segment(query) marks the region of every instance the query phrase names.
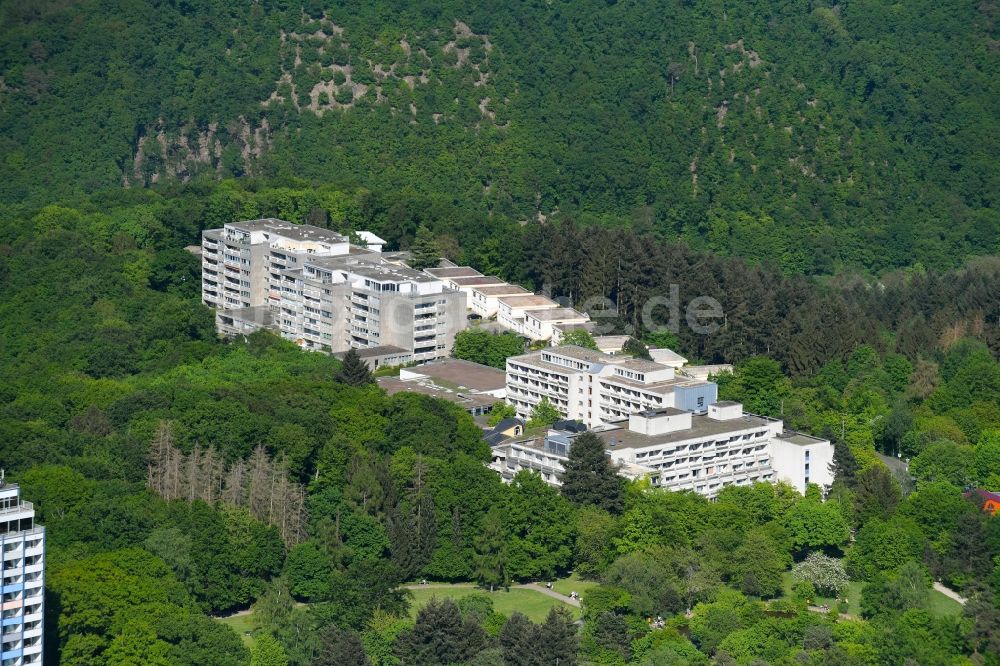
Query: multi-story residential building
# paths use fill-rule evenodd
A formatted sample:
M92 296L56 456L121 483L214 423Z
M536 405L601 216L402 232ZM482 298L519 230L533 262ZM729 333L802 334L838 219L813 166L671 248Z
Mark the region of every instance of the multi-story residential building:
M423 361L448 355L457 332L465 325L465 295L447 287L441 280L407 267L380 260L376 254L356 257L328 257L308 259L301 270L285 271L282 284L282 297L277 317L282 336L294 340L304 348L343 351L352 348L394 346L411 351L413 361Z
M426 273L444 281L447 286L463 292L466 296L466 308L472 310L473 290L480 287L503 286L508 283L496 276L486 276L468 266L444 266L442 267L425 269Z
M556 344L561 340L563 327L570 326L581 326L591 322L588 315L566 307L558 307L535 310L529 310L524 312L522 332L525 336L535 340L549 340Z
M494 317L498 314L499 304L499 298L530 295L528 290L516 285L505 284L498 286L475 287L471 291L471 310L476 314L484 318Z
M782 421L743 413L740 403L716 402L703 415L669 407L632 414L626 419L593 431L605 441L607 456L617 465L620 474L629 478L647 477L653 487L674 490L692 490L712 499L728 485L747 485L757 482L787 482L802 493L810 482L825 487L834 481L829 469L833 446L827 441L784 430ZM558 485L573 440L579 433L552 430L546 437L506 441L494 446L491 465L505 480L510 480L517 472L525 469L537 472L551 485Z
M309 256L332 256L349 254L350 248L347 238L334 232L309 225L299 225L276 219L262 219L227 224L221 229L204 230L202 234L202 295L204 304L217 309L242 309L267 305L276 306L279 297L271 288L272 282L279 280L279 271L297 266L302 258Z
M622 356L614 356L576 346L558 346L507 359L507 400L521 418L529 418L535 407L545 398L566 418L578 420L591 427L623 419L634 413L670 407L702 413L717 399L717 386L713 383L679 375L674 368L648 361Z
M45 528L34 523L35 513L32 503L21 500L19 486L4 482L0 472L0 548L3 564L2 599L0 614L2 629L0 636L0 664L7 666L22 666L30 664L41 664L43 655Z
M528 294L524 295L510 296L498 298L497 322L506 329L525 335L524 321L526 312L548 309L556 309L560 307L558 303L547 297L539 294Z
M262 328L272 329L306 349L338 353L352 348L397 347L409 354L410 360L421 361L448 355L456 332L465 324L466 295L427 273L410 269L396 257L381 253L382 239L363 231L358 234L368 247L352 246L344 236L316 227L270 219L228 224L222 229L203 231L203 301L217 310L217 328L222 335L244 335Z

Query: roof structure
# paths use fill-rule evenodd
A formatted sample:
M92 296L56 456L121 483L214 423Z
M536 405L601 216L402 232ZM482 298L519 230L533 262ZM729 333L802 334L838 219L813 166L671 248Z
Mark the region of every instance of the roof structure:
M446 279L464 277L474 277L481 276L483 274L469 266L457 266L453 267L448 267L428 268L424 271L438 278Z
M517 285L505 284L504 285L476 287L472 290L485 296L513 296L531 293L526 289Z
M587 320L590 318L585 314L571 308L559 307L540 310L529 310L525 313L541 322L550 322L572 320Z
M506 376L503 370L461 359L453 358L441 358L415 367L407 368L403 371L407 376L420 375L435 380L478 391L496 391L506 388Z
M459 287L474 287L487 285L494 286L500 286L505 284L503 280L496 276L485 276L480 275L476 276L465 276L444 278Z
M519 295L503 297L499 298L499 302L516 309L528 309L548 307L553 308L558 307L557 303L545 296L534 294Z

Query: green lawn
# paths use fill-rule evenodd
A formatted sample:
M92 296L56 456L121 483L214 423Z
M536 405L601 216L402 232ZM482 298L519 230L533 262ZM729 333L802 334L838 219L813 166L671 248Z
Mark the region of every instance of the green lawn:
M962 612L962 605L936 590L932 590L930 596L928 611L933 615L937 617L942 617L958 615Z
M249 648L253 646L253 637L246 632L252 632L258 628L252 612L245 615L233 616L222 618L218 618L218 621L229 626L238 634L245 645Z
M417 611L421 608L432 598L449 598L457 600L465 596L475 593L487 594L492 597L494 604L494 611L509 617L514 611L519 611L535 622L543 622L552 606L561 606L572 612L574 619L581 616L580 609L567 605L560 601L530 589L512 588L508 591L499 590L492 593L474 587L457 585L446 587L436 587L417 589L411 589L413 596L411 607L411 616L415 618Z
M584 580L579 577L575 572L567 577L553 581L553 590L567 596L573 591L575 591L582 596L585 590L596 586L600 584L598 581Z
M959 603L932 588L930 592L928 611L934 616L941 617L961 614L962 607ZM857 581L851 581L845 594L849 602L848 615L860 616L861 591L866 583ZM785 597L790 597L793 581L790 572L785 572L783 579L783 586ZM829 604L832 608L835 603L834 598L818 596L813 602L814 605Z
M855 581L851 581L848 585L845 595L848 600L848 608L847 612L849 615L860 616L860 611L861 590L865 583ZM794 582L790 571L786 571L783 576L783 582L784 596L790 598L792 589ZM827 605L833 608L836 604L836 598L817 595L817 596L812 602L813 605Z

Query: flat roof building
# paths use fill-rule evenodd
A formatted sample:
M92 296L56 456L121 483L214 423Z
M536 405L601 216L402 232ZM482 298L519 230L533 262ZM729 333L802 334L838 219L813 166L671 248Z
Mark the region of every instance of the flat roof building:
M45 528L35 523L35 511L32 503L21 499L19 485L4 482L0 472L0 549L3 566L3 633L0 648L0 663L19 666L38 665L43 663L44 625Z
M227 224L224 228L203 231L202 245L202 302L216 309L217 329L226 336L246 335L260 329L271 329L305 349L332 352L379 347L400 349L404 351L370 355L373 363L380 365L406 358L406 362L428 360L447 355L455 335L464 325L465 295L445 284L440 278L406 266L404 253L380 253L385 241L368 232L356 232L367 247L351 245L346 236L326 229L268 218Z
M381 377L377 379L378 384L391 395L403 391L416 392L447 400L461 406L473 416L485 414L496 404L503 401L506 391L504 371L461 359L445 358L416 366L400 369L399 377Z
M531 294L528 290L516 285L505 284L496 286L478 286L471 289L471 296L470 307L473 312L484 318L492 317L497 315L499 304L499 299L503 297L524 295Z
M826 487L833 481L828 465L833 448L829 441L785 431L781 420L743 413L740 403L714 403L703 415L669 407L641 412L593 431L604 441L606 454L626 478L648 478L652 487L673 490L690 490L714 499L724 487L748 485L759 482L787 482L802 494L810 482ZM522 469L539 473L545 481L555 486L561 485L561 475L573 441L581 433L550 430L545 437L505 440L493 445L491 468L508 481Z
M626 418L631 414L645 410L672 407L703 413L717 398L717 387L714 383L701 381L678 375L673 368L625 356L614 356L576 346L558 346L507 359L507 400L515 409L519 417L527 419L544 397L565 417L581 421L590 427Z

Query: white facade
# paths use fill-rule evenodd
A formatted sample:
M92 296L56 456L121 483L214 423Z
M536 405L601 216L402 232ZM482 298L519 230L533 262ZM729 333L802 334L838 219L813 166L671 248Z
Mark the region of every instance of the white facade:
M787 481L800 492L806 491L801 472L806 450L812 466L832 455L832 445L827 441L784 431L782 421L743 413L738 403L716 403L704 415L669 408L632 415L627 422L593 431L605 441L607 455L618 467L619 474L628 478L647 477L653 487L677 491L688 489L713 499L724 487L749 485L753 483ZM508 482L521 470L537 471L549 485L561 485L560 476L575 434L551 431L546 438L503 442L493 448L491 467ZM818 475L818 467L809 478L811 483L828 484L833 480Z
M519 334L524 334L524 319L526 311L533 310L554 309L559 308L559 304L544 296L532 294L503 297L498 299L497 321L502 327Z
M811 483L825 488L833 484L834 478L830 468L833 462L833 446L827 441L800 433L784 433L773 441L774 468L779 480L784 481L796 488L800 493L804 493L807 485Z
M495 276L488 276L479 275L475 276L462 276L442 278L448 286L462 292L466 297L466 308L472 310L473 295L473 291L478 288L493 287L503 287L506 283L501 279Z
M589 427L620 420L640 411L672 407L703 413L717 399L717 389L715 384L677 375L673 369L653 362L620 356L613 356L575 346L558 346L507 359L507 400L515 409L519 417L527 419L544 397L566 418L579 420Z
M562 339L562 326L570 326L577 327L589 323L590 319L588 315L579 312L571 308L560 307L551 309L529 310L524 313L522 334L533 340L549 340L556 344Z
M342 351L372 347L395 346L412 352L412 361L424 361L447 356L453 344L455 335L464 324L464 295L445 286L442 281L417 271L380 260L377 255L307 259L301 270L283 272L280 305L275 315L281 335L307 349Z
M297 266L301 258L307 256L333 256L346 254L351 250L347 238L334 232L309 225L299 225L271 218L227 224L223 228L202 231L202 296L205 304L218 309L240 309L277 303L271 301L270 283L278 279L278 271Z
M471 291L470 307L473 312L484 318L497 316L499 307L499 299L504 297L529 295L531 293L522 287L515 285L504 284L499 286L474 287Z
M34 523L35 514L32 503L21 500L18 486L0 482L0 548L3 561L3 583L0 615L2 626L0 661L4 666L21 666L42 663L44 620L44 582L45 532L43 527Z
M203 303L217 309L217 328L222 335L245 335L262 328L274 330L305 349L334 352L373 347L398 347L412 354L412 360L419 361L448 356L456 332L464 325L465 295L449 287L442 280L388 259L380 251L385 241L368 232L357 233L368 247L351 246L346 237L329 230L272 219L233 223L203 232L202 251L203 273Z

